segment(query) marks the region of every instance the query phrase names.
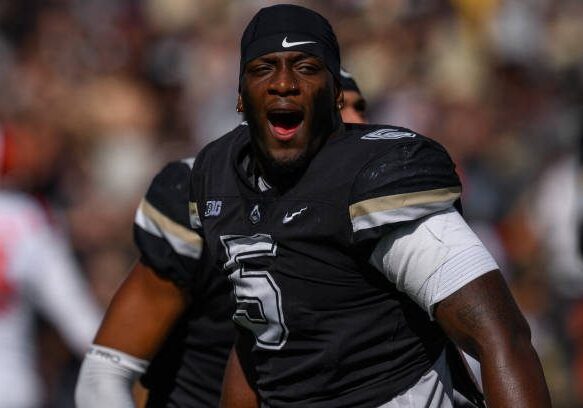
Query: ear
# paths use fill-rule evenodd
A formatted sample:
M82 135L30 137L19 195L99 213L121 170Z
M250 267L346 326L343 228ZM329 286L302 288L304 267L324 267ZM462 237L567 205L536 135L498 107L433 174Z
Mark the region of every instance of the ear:
M244 111L243 107L243 103L242 99L241 94L239 94L237 99L236 110L237 112L242 113Z
M336 105L339 111L344 107L344 96L343 91L340 87L340 90L338 94L336 96Z
M334 86L335 104L338 108L340 111L344 105L344 96L342 88L339 82L335 79L334 80Z

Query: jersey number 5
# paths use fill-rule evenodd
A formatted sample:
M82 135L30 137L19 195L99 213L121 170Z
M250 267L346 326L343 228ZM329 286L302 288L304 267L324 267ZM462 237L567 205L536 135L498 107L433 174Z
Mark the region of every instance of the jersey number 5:
M256 270L247 266L249 260L261 257L276 257L277 245L269 234L256 234L252 236L232 235L222 236L221 241L227 253L226 269L231 271L229 278L233 284L237 305L233 320L238 324L252 331L256 339L256 345L261 348L278 350L284 346L289 332L285 324L282 307L281 292L272 276L266 270Z

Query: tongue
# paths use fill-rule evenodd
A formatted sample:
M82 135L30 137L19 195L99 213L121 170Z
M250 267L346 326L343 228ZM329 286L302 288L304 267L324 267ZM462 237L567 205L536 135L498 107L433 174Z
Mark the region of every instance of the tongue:
M284 136L288 136L294 134L297 129L300 126L298 125L278 124L277 125L273 125L273 128L277 134Z
M296 132L300 126L299 124L296 125L292 125L284 123L279 123L277 124L272 124L274 132L275 132L276 136L287 139L291 138Z

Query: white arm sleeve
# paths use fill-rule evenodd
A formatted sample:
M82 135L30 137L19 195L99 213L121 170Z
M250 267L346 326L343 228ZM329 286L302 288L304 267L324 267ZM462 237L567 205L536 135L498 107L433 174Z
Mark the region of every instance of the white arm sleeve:
M148 362L129 355L114 349L93 344L86 355L81 367L75 391L75 402L77 408L131 408L135 407L132 395L132 386L137 377L146 371Z
M433 308L435 304L444 299L471 281L490 271L498 269L498 265L475 234L456 210L451 208L413 222L405 224L381 239L372 254L370 260L371 264L381 271L388 279L396 285L397 289L406 293L433 318Z

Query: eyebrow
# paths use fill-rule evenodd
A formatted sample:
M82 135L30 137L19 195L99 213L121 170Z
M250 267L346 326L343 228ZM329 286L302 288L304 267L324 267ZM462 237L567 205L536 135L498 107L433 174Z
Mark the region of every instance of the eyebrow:
M291 59L293 63L308 59L312 59L318 62L323 64L323 63L318 57L305 53L303 53L296 56L297 57L292 57Z
M290 58L292 63L296 63L303 60L312 59L322 64L324 63L317 57L306 53L298 53L298 54ZM275 57L269 56L260 56L262 57L258 57L255 61L259 62L268 63L275 63L280 59Z

